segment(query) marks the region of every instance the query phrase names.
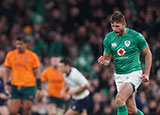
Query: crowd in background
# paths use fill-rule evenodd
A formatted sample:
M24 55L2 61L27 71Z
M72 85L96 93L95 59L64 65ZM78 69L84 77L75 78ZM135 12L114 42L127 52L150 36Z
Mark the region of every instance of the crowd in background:
M116 108L114 98L115 98L116 90L113 77L114 70L114 66L112 62L108 67L102 67L97 63L97 59L103 52L103 40L106 34L111 31L109 17L112 12L116 10L122 11L126 17L128 27L142 33L146 39L151 49L153 56L153 61L152 70L150 76L150 82L147 84L142 84L138 90L140 91L136 95L137 107L143 111L145 115L160 115L160 30L160 4L159 0L1 0L0 3L0 62L3 67L4 58L6 53L15 47L15 41L18 36L23 36L28 40L27 45L29 49L33 51L39 56L41 63L41 71L49 65L49 58L54 55L60 56L61 58L66 57L70 57L74 66L78 68L89 80L91 85L90 89L91 93L91 102L89 112L88 110L89 115L108 115L115 114ZM46 98L44 94L44 98L40 100L41 104L37 98L33 110L41 113L45 113ZM142 69L145 65L143 55L141 56L142 64ZM37 107L42 109L36 109Z

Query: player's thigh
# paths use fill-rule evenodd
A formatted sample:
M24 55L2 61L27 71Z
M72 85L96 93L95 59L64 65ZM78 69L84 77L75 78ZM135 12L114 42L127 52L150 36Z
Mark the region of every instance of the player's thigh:
M87 115L87 110L85 108L81 114L82 115Z
M12 99L8 100L8 107L9 111L11 114L14 113L18 113L19 111L20 106L21 102L21 100L19 99Z
M9 111L7 107L5 106L0 106L0 115L9 115Z
M25 110L30 111L31 110L33 103L31 100L26 100L22 99L22 110L27 111Z
M126 102L129 97L129 96L133 94L133 87L129 82L125 82L120 89L116 97L116 98L121 99L121 100Z
M81 114L77 111L75 111L70 108L69 108L65 114L66 115L78 115Z
M130 114L136 114L137 113L136 102L135 101L135 97L133 93L128 99L126 103L129 115Z

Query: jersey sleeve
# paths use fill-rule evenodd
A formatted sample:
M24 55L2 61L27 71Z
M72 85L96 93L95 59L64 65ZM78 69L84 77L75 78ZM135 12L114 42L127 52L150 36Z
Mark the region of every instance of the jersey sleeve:
M33 54L34 61L32 67L35 68L40 66L40 62L38 56L35 54Z
M109 43L109 38L107 34L106 37L105 37L103 45L104 45L104 53L109 54L111 54L111 50L109 46L110 46Z
M148 44L147 43L143 35L139 33L138 37L137 38L138 44L137 42L138 46L138 47L140 50L141 51L145 48L146 48Z
M9 52L6 56L4 63L5 66L10 67L11 67L10 54Z
M88 84L88 82L87 79L80 73L76 75L76 77L75 77L76 79L74 79L82 87ZM78 78L78 79L77 79Z

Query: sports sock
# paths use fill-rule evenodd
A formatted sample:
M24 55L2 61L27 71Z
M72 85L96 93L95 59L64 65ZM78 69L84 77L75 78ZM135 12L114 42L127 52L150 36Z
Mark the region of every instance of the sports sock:
M125 105L121 106L118 106L117 109L117 115L128 115L128 113L127 106Z
M137 111L136 115L144 115L141 110L140 111L137 107Z

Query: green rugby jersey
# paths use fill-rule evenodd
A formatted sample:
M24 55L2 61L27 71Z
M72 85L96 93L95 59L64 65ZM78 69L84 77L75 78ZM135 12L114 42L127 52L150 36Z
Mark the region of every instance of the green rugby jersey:
M113 56L115 68L115 73L118 74L125 74L130 73L134 71L141 70L140 53L147 45L147 43L143 35L131 29L127 28L126 29L126 33L122 36L118 37L114 32L111 32L107 34L104 40L104 52L107 54L112 54Z

